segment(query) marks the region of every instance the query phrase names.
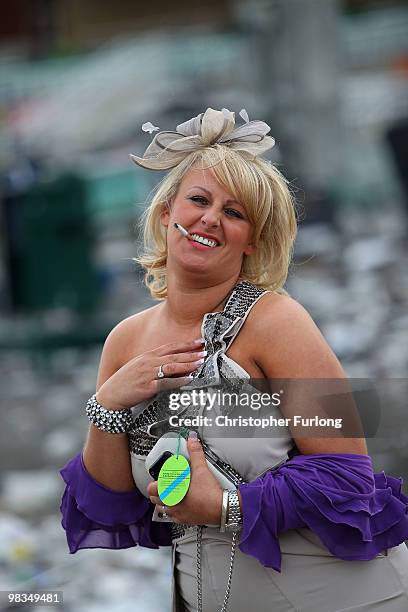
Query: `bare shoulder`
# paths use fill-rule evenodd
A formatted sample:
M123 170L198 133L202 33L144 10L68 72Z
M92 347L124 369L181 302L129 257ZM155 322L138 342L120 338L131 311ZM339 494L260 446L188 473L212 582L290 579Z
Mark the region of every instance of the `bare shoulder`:
M294 326L300 331L306 331L307 328L319 331L311 316L304 306L290 296L269 292L263 296L255 305L253 309L252 325L264 331L266 326L275 333L279 333L283 325L285 333Z
M267 294L261 298L254 307L251 319L252 331L251 349L257 364L267 379L345 379L346 375L339 361L310 315L302 305L291 297L277 294ZM300 452L304 454L335 453L345 453L368 454L364 438L345 438L340 432L338 436L323 437L320 432L315 438L312 434L305 436L292 429L292 435ZM311 415L310 410L315 408L314 396L308 397L305 393L310 387L300 387L301 393L300 400L297 396L295 387L285 415L290 416L294 414ZM347 419L356 419L355 432L360 431L361 424L352 406L345 405L345 414ZM346 387L340 386L342 395L347 388L347 382Z
M254 339L254 358L267 377L331 377L335 378L345 376L344 371L334 353L311 316L304 306L291 297L274 293L268 293L262 297L254 307L249 323L251 328L251 335Z
M129 316L119 322L112 330L109 334L126 334L127 331L131 330L135 330L143 327L147 323L158 308L159 304L157 304L150 307L139 312Z
M140 340L143 334L148 328L150 322L158 306L159 305L155 305L144 310L129 316L117 323L107 336L104 346L104 351L108 351L111 360L115 363L118 369L128 361L132 353L136 338Z
M290 296L269 292L262 296L254 306L251 313L251 327L255 330L257 329L265 331L265 327L278 333L282 325L292 326L293 325L313 326L317 328L312 318L304 306Z

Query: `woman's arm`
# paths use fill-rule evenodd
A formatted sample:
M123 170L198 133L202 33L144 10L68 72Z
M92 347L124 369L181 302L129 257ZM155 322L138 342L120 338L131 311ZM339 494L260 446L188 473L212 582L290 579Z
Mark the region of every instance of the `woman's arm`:
M101 548L120 549L140 545L145 547L154 548L171 544L171 537L168 524L153 523L151 519L154 507L136 487L132 476L127 434L111 434L101 431L91 424L85 449L67 463L60 471L62 477L66 485L61 502L62 525L65 530L70 554L76 553L78 549L91 548ZM121 367L121 355L126 342L126 335L129 331L129 320L124 320L110 333L104 345L98 375L97 390ZM103 406L103 399L98 397Z
M100 483L109 488L116 491L128 491L136 488L132 474L128 438L128 434L111 434L98 429L92 422L89 428L88 435L83 452L84 465L91 476ZM130 334L135 334L135 315L122 321L111 331L106 340L102 352L98 373L96 387L98 402L106 409L112 409L104 400L102 386L112 375L123 366L123 349Z
M408 537L408 499L401 491L402 480L381 473L374 474L364 437L313 437L303 431L301 436L292 435L301 453L277 468L268 471L261 477L239 487L243 521L239 547L242 552L254 556L264 565L280 571L281 561L279 534L288 530L308 527L319 536L324 545L333 555L343 559L371 559L384 550L398 545ZM322 405L309 406L319 394L318 385L326 380L328 389L339 381L341 391L347 389L345 374L339 362L305 309L290 297L270 295L257 303L258 315L252 318L251 336L255 340L250 348L257 364L268 379L293 379L294 392L282 409L286 416L297 414L310 416L313 409L322 410ZM352 422L355 406L342 405ZM309 387L303 381L311 381L311 393L301 393ZM355 417L355 429L358 433L359 419ZM326 408L330 408L330 395ZM317 394L312 390L317 385Z
M251 320L253 345L250 349L254 360L268 380L277 379L289 382L289 395L282 396L281 410L286 417L300 416L311 417L315 415L326 416L325 408L329 408L330 414L336 405L339 416L343 416L347 425L346 431L352 432L353 437L346 437L344 430L330 430L330 436L323 437L324 429L297 428L301 435L296 437L296 427L291 427L292 435L301 454L340 453L368 454L364 436L356 437L361 431L359 418L355 408L344 371L337 358L308 313L302 306L290 297L273 294L269 294L258 302L256 315ZM332 402L329 395L325 396L326 392L334 394ZM312 437L314 431L318 431L318 437Z

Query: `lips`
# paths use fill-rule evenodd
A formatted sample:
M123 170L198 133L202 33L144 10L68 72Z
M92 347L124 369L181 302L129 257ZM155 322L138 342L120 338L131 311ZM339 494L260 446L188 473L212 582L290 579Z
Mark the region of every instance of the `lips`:
M218 238L213 235L208 234L206 233L195 231L190 231L190 233L191 235L196 234L202 237L203 237L216 241L218 244L219 242Z
M190 242L189 240L189 245L193 248L197 250L203 250L208 251L215 250L217 247L208 246L208 245L201 243L197 241L191 240Z
M220 246L220 242L215 236L201 232L190 232L190 236L192 236L194 242L198 244L202 244L210 248L214 248L218 246Z

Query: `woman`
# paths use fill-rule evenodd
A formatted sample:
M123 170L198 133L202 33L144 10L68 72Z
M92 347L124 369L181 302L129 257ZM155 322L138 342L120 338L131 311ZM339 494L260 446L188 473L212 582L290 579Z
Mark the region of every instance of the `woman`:
M160 437L170 430L169 393L182 390L191 394L197 386L210 391L225 383L253 393L252 380L345 380L344 371L305 309L283 290L296 233L295 207L285 179L274 166L259 156L275 144L264 122L250 121L243 110L244 125L237 127L232 112L209 110L177 127L177 132L158 132L143 158L131 156L136 163L148 169L170 169L148 209L145 225L145 252L139 260L146 270L146 283L158 304L121 322L110 332L103 349L95 394L86 409L92 422L84 450L60 471L67 485L60 508L71 554L81 548L173 545L173 610L181 612L231 610L330 612L343 610L405 612L408 608L408 553L403 540L408 538L407 498L401 493L401 482L384 474L374 474L363 437L297 435L291 416L310 414L310 405L295 391L286 407L268 406L268 417L289 416L279 431L266 436L255 426L250 437L223 437L204 422L192 428L187 442L191 468L191 482L186 496L177 505L165 506L158 495L158 483L146 472L145 459ZM237 490L225 491L205 461L204 451L215 453L218 463L235 481ZM204 407L191 400L182 416L204 416ZM218 415L234 415L217 400ZM159 129L145 123L146 130Z

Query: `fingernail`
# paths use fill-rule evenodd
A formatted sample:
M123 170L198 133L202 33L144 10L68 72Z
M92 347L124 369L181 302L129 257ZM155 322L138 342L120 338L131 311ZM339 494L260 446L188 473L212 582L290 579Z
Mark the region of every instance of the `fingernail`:
M194 440L198 441L198 436L196 431L192 430L190 430L188 436L190 439L194 439Z
M201 351L197 354L201 357L203 357L207 355L209 353L205 350Z
M201 344L205 343L205 339L204 338L201 338L194 340L194 343L197 344Z
M199 365L203 364L205 360L204 359L203 357L202 359L200 359L194 362L195 363L198 365Z

